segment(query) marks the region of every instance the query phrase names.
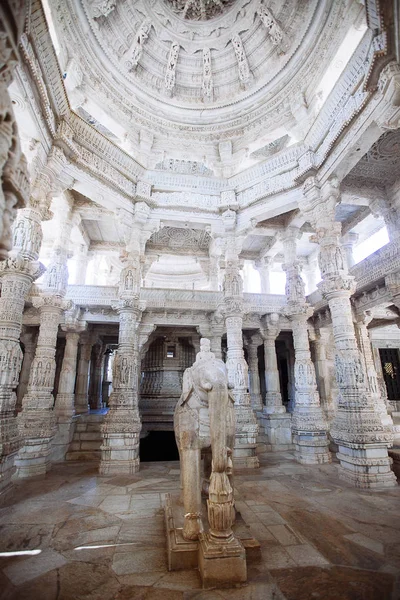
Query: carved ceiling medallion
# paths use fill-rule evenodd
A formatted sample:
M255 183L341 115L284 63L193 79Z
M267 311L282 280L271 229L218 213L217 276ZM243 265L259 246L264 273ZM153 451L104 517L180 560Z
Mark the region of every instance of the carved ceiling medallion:
M177 14L183 18L193 20L208 20L221 15L223 12L233 4L235 0L166 0L167 2Z

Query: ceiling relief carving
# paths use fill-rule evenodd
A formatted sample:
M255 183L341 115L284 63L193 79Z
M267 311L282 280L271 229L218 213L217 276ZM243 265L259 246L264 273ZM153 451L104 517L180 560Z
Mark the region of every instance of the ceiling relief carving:
M233 4L235 0L166 0L176 14L185 19L196 20L208 20L221 15L223 12Z
M147 243L146 248L151 249L165 249L178 250L182 249L193 250L207 251L211 240L209 233L204 230L193 229L189 228L164 227L152 235Z
M221 15L206 19L182 15L189 3L184 0L116 1L103 4L106 15L94 17L93 0L48 0L61 48L60 63L71 105L84 119L129 153L146 168L154 168L165 156L194 161L204 161L218 175L213 163L231 163L238 166L226 166L226 173L235 173L243 163L243 153L257 150L254 139L262 149L270 140L262 138L269 129L282 127L293 120L292 108L305 88L314 89L313 82L321 76L328 62L331 47L336 47L344 35L340 28L346 8L345 0L332 4L328 0L303 2L298 0L272 1L239 0L214 3L223 8ZM219 146L229 142L233 150L228 158L223 157ZM79 78L74 76L70 53L73 46L75 63L79 65ZM211 0L202 0L207 11L214 14ZM310 60L311 48L322 58L318 62ZM191 10L201 10L201 2L190 2ZM106 116L92 106L107 107ZM263 156L253 155L252 159L262 160Z
M385 132L361 159L348 175L345 180L346 183L360 182L361 184L382 185L382 183L389 185L393 184L398 177L400 170L400 130Z

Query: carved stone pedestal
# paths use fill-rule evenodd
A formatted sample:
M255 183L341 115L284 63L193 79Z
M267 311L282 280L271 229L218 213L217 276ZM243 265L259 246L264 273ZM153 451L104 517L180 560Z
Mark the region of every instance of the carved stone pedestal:
M212 543L209 535L204 533L199 535L199 568L204 588L223 587L230 587L247 581L247 574L246 555L245 550L240 541L233 537L231 541L223 544Z
M233 450L233 461L236 469L245 468L259 468L259 461L256 452L257 438L259 427L256 420L254 412L250 404L250 395L244 392L232 390L232 394L235 399L235 411L236 423L235 446Z
M287 413L270 414L265 412L261 413L260 422L262 428L264 432L260 440L266 444L266 450L271 451L283 451L293 449L291 422L291 414Z
M189 541L184 539L182 533L183 518L181 501L178 493L166 494L164 509L167 539L168 571L199 569L205 588L215 587L219 588L232 587L245 582L247 577L247 565L260 560L260 544L256 539L249 537L248 528L244 522L233 524L234 535L232 540L221 543L212 543L209 532L201 532L197 541ZM202 509L205 513L205 505Z
M103 475L112 475L123 474L130 475L138 472L140 463L139 458L139 453L140 423L135 422L131 419L129 414L126 414L126 424L119 424L119 430L116 434L109 431L109 422L115 424L115 418L111 415L108 422L102 427L103 443L101 447L101 462L99 472ZM122 433L122 431L125 427L130 430ZM119 410L119 417L121 417L121 411ZM138 431L133 431L135 427ZM110 411L107 416L110 415Z

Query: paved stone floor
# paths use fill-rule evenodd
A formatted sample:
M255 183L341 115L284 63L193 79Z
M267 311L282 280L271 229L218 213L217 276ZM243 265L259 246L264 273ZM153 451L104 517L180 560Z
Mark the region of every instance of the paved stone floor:
M235 478L237 508L262 546L262 561L249 567L249 585L234 590L202 591L196 571L167 573L166 549L162 506L164 494L179 487L179 463L143 463L140 474L129 477L99 477L92 465L81 463L56 464L46 477L17 482L12 503L0 509L0 553L25 550L42 550L33 556L13 556L0 554L0 600L129 600L221 600L284 600L398 600L400 596L400 487L389 490L368 492L358 491L337 479L337 464L314 467L301 466L294 461L292 453L262 454L260 470L238 472Z

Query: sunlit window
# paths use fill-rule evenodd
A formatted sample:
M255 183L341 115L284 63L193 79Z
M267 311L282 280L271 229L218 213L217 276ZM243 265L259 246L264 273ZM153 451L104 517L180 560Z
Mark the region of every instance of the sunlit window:
M361 261L368 256L372 254L379 249L385 245L389 242L389 238L386 227L384 227L362 242L358 245L354 247L353 252L353 256L356 264Z

